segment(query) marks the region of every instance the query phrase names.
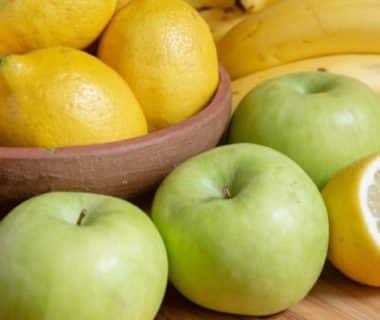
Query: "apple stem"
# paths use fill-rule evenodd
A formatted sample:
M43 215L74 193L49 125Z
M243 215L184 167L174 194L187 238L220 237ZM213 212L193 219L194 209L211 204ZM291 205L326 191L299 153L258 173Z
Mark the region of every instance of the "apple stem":
M232 198L232 195L230 190L229 187L225 186L223 189L223 193L224 197L228 199Z
M84 218L86 217L87 213L87 209L83 209L80 214L76 224L77 226L81 226L82 223Z

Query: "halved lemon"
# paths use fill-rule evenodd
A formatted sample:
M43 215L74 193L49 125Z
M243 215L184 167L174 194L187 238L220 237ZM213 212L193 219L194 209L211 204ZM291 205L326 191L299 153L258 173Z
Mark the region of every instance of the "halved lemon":
M330 229L329 260L342 272L352 279L364 284L374 286L380 286L380 153L366 158L357 162L338 173L327 185L322 192L329 213Z

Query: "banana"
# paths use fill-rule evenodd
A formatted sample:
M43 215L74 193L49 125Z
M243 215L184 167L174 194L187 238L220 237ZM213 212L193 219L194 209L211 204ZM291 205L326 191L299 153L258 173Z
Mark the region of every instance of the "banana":
M240 0L240 6L251 12L255 12L259 11L272 4L279 1L280 0Z
M280 1L278 0L221 0L184 0L197 9L204 10L218 8L218 9L225 8L234 8L237 3L239 7L245 11L255 12L275 2ZM119 10L129 2L132 0L118 0L117 9Z
M208 8L225 8L234 6L235 2L235 0L186 0L187 2L195 8L199 9Z
M235 6L230 8L213 8L208 10L204 10L200 11L201 16L204 18L209 25L215 41L218 42L222 38L223 38L226 33L236 25L245 19L250 14L242 10L241 8Z
M242 11L256 12L273 3L280 1L281 0L185 0L189 3L194 7L202 10L206 9L219 8L231 8L237 6L244 10Z
M195 8L197 9L212 8L224 8L231 7L235 5L235 0L184 0L187 2ZM118 10L125 6L127 3L131 1L132 0L118 0L117 9ZM260 2L266 0L259 0ZM258 0L254 0L252 1L256 1Z
M252 13L262 9L271 4L281 0L202 0L185 0L191 5L196 8L209 25L212 33L216 42L223 38L226 33L249 16ZM132 0L118 0L117 10L119 10Z
M232 111L234 111L243 98L255 87L262 82L269 79L291 73L312 71L331 72L352 77L362 81L372 88L376 93L380 95L380 55L338 55L334 56L329 56L305 60L291 63L248 75L248 76L232 81L233 103Z
M127 3L131 1L132 0L118 0L117 5L117 9L116 9L117 11L124 7Z
M230 30L218 44L218 48L220 60L234 79L262 70L287 63L320 56L347 53L380 53L380 0L282 0L276 4L249 17Z
M251 15L253 13L257 11L261 10L270 5L281 0L240 0L237 4L231 7L218 7L206 9L201 9L200 13L209 25L215 40L217 42L224 37L224 35L228 33L228 31Z

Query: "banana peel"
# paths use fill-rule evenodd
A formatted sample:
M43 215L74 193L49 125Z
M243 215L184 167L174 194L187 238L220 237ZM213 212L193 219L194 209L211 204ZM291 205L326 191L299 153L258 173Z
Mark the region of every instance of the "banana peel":
M268 6L280 1L281 0L240 0L240 6L244 8L246 11L253 12L257 12L263 9Z
M355 78L365 83L380 95L380 55L372 55L368 54L358 55L347 54L341 55L329 56L305 60L297 62L291 63L276 67L263 71L251 74L233 81L232 83L233 103L232 110L234 112L243 98L254 88L264 81L287 74L299 72L309 72L313 71L324 72L330 72Z
M249 74L292 62L322 56L348 53L357 54L380 54L380 4L380 0L330 0L326 1L316 0L282 0L276 4L249 17L229 31L218 44L219 57L222 63L226 67L233 79L239 78Z
M235 5L235 0L184 0L187 2L195 8L197 9L212 8L224 8L231 7ZM117 9L121 9L124 6L129 2L132 0L118 0Z
M235 1L235 5L225 7L225 6L206 7L206 6L199 10L201 15L206 21L209 25L212 33L216 42L219 42L230 30L250 16L256 12L263 9L268 6L281 0L241 0L239 1Z
M197 9L214 8L224 8L231 7L235 5L235 0L186 0L187 2L195 8Z
M224 37L227 32L246 18L250 13L243 10L240 7L234 6L229 8L214 8L200 11L201 16L205 19L209 26L213 35L215 42L217 42Z

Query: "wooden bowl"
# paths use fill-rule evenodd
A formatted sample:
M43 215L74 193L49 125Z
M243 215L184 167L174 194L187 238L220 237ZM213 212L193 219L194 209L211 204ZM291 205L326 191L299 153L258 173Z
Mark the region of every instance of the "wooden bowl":
M193 156L216 146L220 140L228 125L231 112L231 94L229 77L225 70L220 68L220 83L214 96L208 106L188 120L168 128L163 129L142 137L119 142L79 147L68 147L50 151L42 148L16 148L0 147L0 210L3 214L14 205L32 196L51 191L75 191L92 192L117 196L127 198L138 196L152 189L169 173L180 163Z

